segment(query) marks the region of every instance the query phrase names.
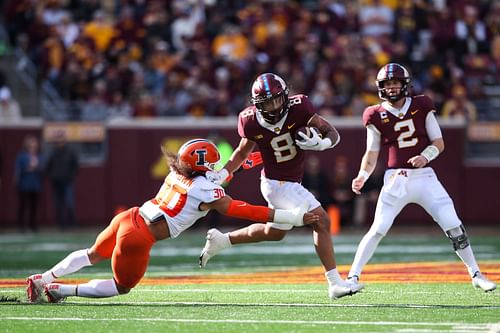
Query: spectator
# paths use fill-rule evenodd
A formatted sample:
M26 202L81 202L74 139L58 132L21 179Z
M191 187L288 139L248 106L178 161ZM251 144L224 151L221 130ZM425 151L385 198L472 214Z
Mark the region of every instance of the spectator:
M41 157L39 151L39 146L38 139L31 135L24 138L23 148L17 155L15 163L15 181L18 193L18 225L19 231L24 232L26 219L32 232L36 232L38 228L37 216L39 197L42 187L42 176Z
M466 91L463 85L458 84L453 87L452 92L451 98L446 101L443 106L442 113L442 118L460 118L465 119L469 123L476 121L477 117L477 111L475 105L468 99Z
M22 116L20 107L18 102L12 97L11 92L9 88L5 86L0 88L0 122L4 123L15 122L21 120Z
M75 226L75 204L73 184L78 170L78 161L76 153L67 145L66 133L60 133L56 136L54 149L48 157L46 171L50 179L52 187L55 212L57 224L61 231L67 230Z
M393 33L394 25L394 13L392 9L384 4L381 0L372 0L371 3L360 7L359 12L359 19L361 34L365 36L381 37L385 36L389 36Z

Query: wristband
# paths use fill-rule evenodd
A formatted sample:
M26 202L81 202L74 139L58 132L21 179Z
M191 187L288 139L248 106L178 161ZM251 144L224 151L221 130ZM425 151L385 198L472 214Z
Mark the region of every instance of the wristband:
M435 146L431 144L432 145L427 146L421 153L420 155L426 158L428 162L428 163L436 158L439 154L440 153L438 148Z
M358 177L361 176L366 180L370 177L370 175L367 171L363 170L360 170L358 174Z

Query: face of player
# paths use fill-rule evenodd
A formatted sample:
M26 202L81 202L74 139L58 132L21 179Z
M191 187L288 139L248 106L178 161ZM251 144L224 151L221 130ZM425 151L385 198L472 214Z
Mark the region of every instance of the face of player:
M403 83L399 80L388 80L384 82L384 88L387 95L388 96L396 96L401 93L400 92L403 85Z
M280 119L281 111L284 109L285 98L284 94L279 96L256 104L257 109L262 112L265 119L270 123L277 123Z

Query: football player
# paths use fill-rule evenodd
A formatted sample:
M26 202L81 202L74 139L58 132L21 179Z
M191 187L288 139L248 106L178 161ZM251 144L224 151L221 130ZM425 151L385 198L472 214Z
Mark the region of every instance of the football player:
M34 274L27 278L27 295L30 302L40 302L44 291L49 302L58 302L69 296L94 297L109 297L128 293L142 278L146 271L152 246L159 240L176 237L213 209L224 215L263 222L271 221L288 225L300 225L319 222L319 217L312 213L305 213L305 206L297 205L287 210L252 205L243 201L234 200L226 194L223 188L205 178L205 173L212 170L221 157L214 143L204 139L194 139L185 143L176 154L164 152L170 167L170 171L156 196L139 207L133 207L115 216L107 228L102 231L91 248L79 250L72 253L43 274ZM114 278L106 280L94 280L81 284L69 284L53 283L57 279L77 271L86 266L95 264L106 259L110 259Z
M352 180L352 190L358 195L375 168L381 147L385 146L388 150L387 169L384 176L384 183L378 199L373 223L370 229L360 242L347 280L353 284L357 284L363 268L373 255L379 242L388 232L396 217L407 204L412 203L420 205L428 212L449 238L456 253L463 261L472 279L473 286L488 291L494 290L496 285L481 274L464 227L455 210L452 200L429 164L440 155L445 147L440 128L434 114L435 108L431 99L424 95L410 97L409 87L411 79L406 68L396 63L388 63L379 70L376 80L379 96L384 102L366 108L363 114L363 121L367 131L367 145L357 177Z
M329 286L329 296L334 299L358 292L363 286L352 286L343 281L336 268L336 263L330 231L330 221L328 215L314 195L301 185L304 169L305 150L323 151L334 147L340 140L337 130L326 120L317 114L307 96L299 94L289 97L289 90L284 80L279 76L272 73L258 75L251 88L251 105L239 113L238 130L241 140L224 168L217 172L208 172L206 177L217 183L221 183L241 166L256 146L260 152L263 162L260 185L262 194L270 207L284 209L295 207L301 203L307 203L307 210L320 216L320 220L312 225L315 249L324 267ZM210 229L207 234L207 241L200 257L200 266L204 267L209 259L225 248L235 244L269 241L280 241L294 226L290 224L264 223L258 223L227 233L222 233L216 229ZM304 126L317 128L319 132L312 129L310 136L296 130Z

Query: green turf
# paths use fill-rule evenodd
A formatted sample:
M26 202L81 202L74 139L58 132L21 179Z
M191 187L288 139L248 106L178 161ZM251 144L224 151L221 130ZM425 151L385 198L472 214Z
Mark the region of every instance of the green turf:
M7 332L267 332L500 332L500 292L484 293L471 287L470 283L403 283L371 283L360 294L334 301L329 300L326 293L326 283L292 284L284 282L277 284L182 284L153 286L140 285L129 294L107 299L68 298L64 304L26 304L23 287L0 287L0 298L18 298L20 302L0 302L0 331ZM212 260L204 271L197 268L197 256L204 243L203 233L187 233L184 237L159 243L155 247L147 276L168 276L236 273L258 271L286 270L290 267L320 266L312 247L310 235L296 233L277 243L266 243L233 248ZM95 232L75 234L0 235L0 278L24 278L30 274L45 270L71 251L85 247L92 243ZM393 234L383 240L372 262L443 261L458 262L445 236L437 235L411 234ZM477 234L471 237L478 261L499 262L500 244L497 233ZM350 264L361 234L334 237L339 264ZM87 278L110 278L109 263L103 263L86 269L72 276Z

